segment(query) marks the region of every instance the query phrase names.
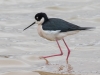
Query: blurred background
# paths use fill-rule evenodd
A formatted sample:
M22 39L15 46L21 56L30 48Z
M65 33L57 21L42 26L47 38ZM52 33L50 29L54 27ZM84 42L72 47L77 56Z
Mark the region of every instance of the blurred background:
M23 71L30 71L28 72L39 71L55 73L70 74L74 75L78 74L83 75L90 74L95 75L99 75L100 73L100 0L0 0L0 74L3 75L8 75L9 73L13 75L18 74L14 72L17 71L21 71L21 75ZM35 14L40 12L45 12L48 16L50 18L54 17L56 18L60 18L77 25L85 27L85 26L90 27L95 27L95 29L87 31L83 31L71 36L66 37L65 39L71 50L71 54L69 58L69 64L70 65L66 64L65 58L66 60L67 51L62 41L58 41L60 42L64 52L64 55L60 57L48 58L48 60L50 63L50 65L46 65L44 60L39 59L38 57L41 56L46 55L57 54L59 50L58 49L56 43L57 42L52 42L42 38L38 35L37 30L37 25L35 25L25 31L22 30L29 25L33 22L34 22L34 18Z

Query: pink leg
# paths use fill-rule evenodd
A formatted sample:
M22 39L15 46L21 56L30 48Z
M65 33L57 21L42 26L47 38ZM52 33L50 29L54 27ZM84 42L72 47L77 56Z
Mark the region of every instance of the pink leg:
M66 60L68 61L69 56L70 54L70 50L67 45L64 39L63 40L63 41L68 50L68 54Z
M47 58L56 56L60 56L63 55L62 49L61 48L58 42L58 40L56 40L57 43L61 53L59 54L58 54L47 56L41 57L43 58Z

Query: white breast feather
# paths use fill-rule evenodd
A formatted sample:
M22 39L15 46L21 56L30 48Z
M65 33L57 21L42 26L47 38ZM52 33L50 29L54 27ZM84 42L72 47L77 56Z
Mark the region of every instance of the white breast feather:
M61 30L55 30L57 31L49 30L45 30L44 33L48 35L51 35L49 34L54 35L55 35L59 33Z

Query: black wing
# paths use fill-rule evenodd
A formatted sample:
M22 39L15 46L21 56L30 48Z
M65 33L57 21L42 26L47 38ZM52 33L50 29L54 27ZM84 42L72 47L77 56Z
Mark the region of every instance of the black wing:
M78 30L82 30L91 29L87 27L80 27L74 24L68 22L61 19L54 18L50 18L49 21L45 22L43 25L43 30L51 30L55 31L58 30L62 30L59 32L64 32Z

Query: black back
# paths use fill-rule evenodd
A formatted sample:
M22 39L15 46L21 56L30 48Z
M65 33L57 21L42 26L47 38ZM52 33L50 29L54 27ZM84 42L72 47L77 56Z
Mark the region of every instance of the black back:
M62 30L59 32L64 32L78 30L86 30L86 27L80 27L74 24L68 22L61 19L55 18L50 18L47 22L43 23L43 27L42 25L44 31L45 30L51 30L55 31L58 30Z

